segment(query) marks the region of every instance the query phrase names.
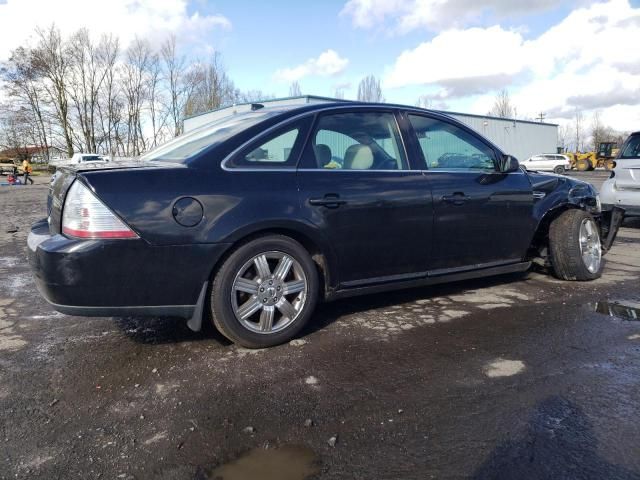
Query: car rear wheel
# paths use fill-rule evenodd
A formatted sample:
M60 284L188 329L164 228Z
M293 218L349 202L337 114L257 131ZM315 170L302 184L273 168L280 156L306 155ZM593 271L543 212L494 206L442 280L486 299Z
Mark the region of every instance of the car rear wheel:
M604 264L602 256L601 244L598 226L590 214L582 210L573 209L564 212L551 223L549 233L549 243L552 266L557 277L564 280L572 280L585 281L597 279L601 276Z
M561 175L565 173L565 169L563 166L559 165L554 168L554 173Z
M220 332L235 343L250 348L262 348L276 345L291 340L304 326L314 311L318 295L318 275L313 260L302 245L288 237L277 235L272 235L256 239L243 245L233 252L218 271L213 282L211 296L211 308L213 323Z

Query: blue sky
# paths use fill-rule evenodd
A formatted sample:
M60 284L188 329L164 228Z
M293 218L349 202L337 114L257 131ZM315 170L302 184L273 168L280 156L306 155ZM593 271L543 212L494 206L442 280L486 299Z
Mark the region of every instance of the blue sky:
M257 89L280 96L287 96L290 84L273 78L277 69L299 64L330 48L350 61L344 74L328 77L306 77L299 80L305 93L333 96L337 85L350 83L353 87L345 92L355 97L359 80L365 75L372 74L381 77L386 67L390 66L401 52L435 36L437 32L416 29L405 34L392 34L382 28L367 30L354 28L349 17L340 14L346 3L340 0L327 0L319 2L306 2L283 0L268 2L241 2L230 0L213 2L193 1L189 7L190 11L210 14L221 13L233 22L232 31L212 33L210 44L221 51L226 66L237 85L243 89ZM522 30L525 38L538 35L554 25L571 11L569 4L560 4L543 12L501 19L501 25ZM393 101L414 103L420 95L431 90L428 86L416 86L387 92L388 99ZM495 16L484 15L475 25L489 26L494 24Z
M155 45L168 35L175 34L184 53L200 60L218 50L231 78L242 90L258 90L278 96L287 96L291 80L299 80L303 93L333 96L338 85L349 85L344 91L346 98L355 98L359 81L370 73L381 79L385 98L391 102L413 104L424 95L432 107L483 114L491 108L497 92L507 88L520 118L533 118L543 111L551 122L569 123L577 110L589 118L597 112L606 123L621 131L640 130L640 8L640 0L337 0L307 1L274 0L267 2L244 0L0 0L0 62L15 47L24 43L35 27L55 23L66 35L84 26L97 35L106 32L118 35L124 48L136 36L146 37Z

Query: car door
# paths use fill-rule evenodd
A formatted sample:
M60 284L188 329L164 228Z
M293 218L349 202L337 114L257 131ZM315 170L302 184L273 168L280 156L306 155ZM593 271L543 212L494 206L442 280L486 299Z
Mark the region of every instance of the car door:
M537 170L545 167L542 163L542 157L538 155L532 157L526 161L525 166L528 170Z
M339 284L344 288L380 282L404 279L424 273L430 253L433 219L431 192L425 185L421 171L411 171L395 114L392 110L342 109L319 114L308 140L298 168L297 179L303 214L308 222L313 223L331 245L335 254Z
M500 173L498 158L499 152L473 131L456 123L426 115L409 114L408 119L413 131L414 154L422 164L432 191L434 210L433 254L430 260L430 269L442 272L478 268L521 261L525 255L532 238L535 226L533 215L533 192L527 174L520 170L510 173Z

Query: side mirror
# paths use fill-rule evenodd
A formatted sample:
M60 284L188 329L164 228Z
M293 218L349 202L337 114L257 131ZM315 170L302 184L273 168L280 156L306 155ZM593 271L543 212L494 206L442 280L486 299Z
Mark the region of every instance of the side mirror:
M500 161L500 173L510 173L518 171L520 167L518 160L514 157L510 155L504 155Z

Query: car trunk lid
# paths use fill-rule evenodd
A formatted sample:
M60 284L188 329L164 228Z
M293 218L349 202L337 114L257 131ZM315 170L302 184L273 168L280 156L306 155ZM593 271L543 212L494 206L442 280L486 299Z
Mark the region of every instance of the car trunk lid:
M105 163L83 163L79 164L65 165L58 167L51 180L47 201L47 211L50 235L61 234L61 222L64 203L68 190L76 179L84 174L94 172L120 170L127 170L149 168L159 168L184 167L183 165L166 162L158 162L136 161L132 161Z

